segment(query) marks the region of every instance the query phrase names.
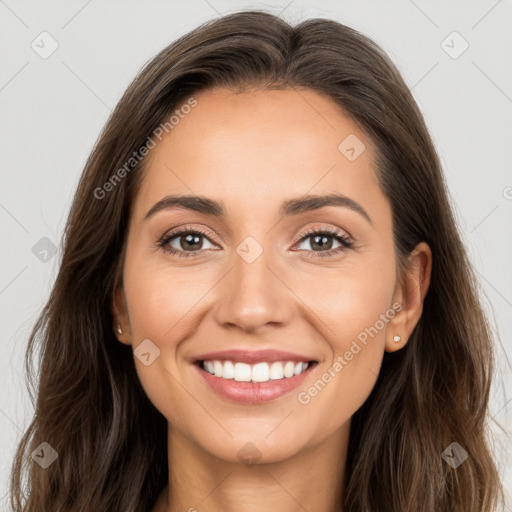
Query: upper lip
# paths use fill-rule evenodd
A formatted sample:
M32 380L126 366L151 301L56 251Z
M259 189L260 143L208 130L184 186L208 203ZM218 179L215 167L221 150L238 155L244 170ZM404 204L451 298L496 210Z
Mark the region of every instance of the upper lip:
M243 349L231 349L233 350L219 351L206 353L199 355L194 358L195 362L199 361L210 360L241 362L248 364L254 364L262 362L292 361L299 362L317 361L311 357L289 352L271 349L258 351Z

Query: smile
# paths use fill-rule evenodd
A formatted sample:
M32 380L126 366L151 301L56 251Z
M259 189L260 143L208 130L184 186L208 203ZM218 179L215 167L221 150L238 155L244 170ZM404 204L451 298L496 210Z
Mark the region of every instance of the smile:
M286 361L260 362L252 365L240 362L212 360L199 360L194 365L203 381L217 394L231 401L248 404L255 404L262 403L276 399L288 394L302 384L309 375L319 364L315 361L304 361L300 362Z

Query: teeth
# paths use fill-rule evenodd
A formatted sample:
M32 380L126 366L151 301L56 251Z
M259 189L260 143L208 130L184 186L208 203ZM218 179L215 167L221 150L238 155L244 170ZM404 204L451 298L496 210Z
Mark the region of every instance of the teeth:
M294 368L294 375L298 375L298 374L302 373L302 364L300 361L298 364L297 362Z
M222 378L230 379L234 378L234 374L235 374L234 370L234 366L232 362L230 361L226 361L223 366L221 363L222 372L221 375L217 375L224 377Z
M234 367L234 380L242 382L247 382L251 381L251 366L243 363L237 362ZM224 375L220 375L221 377Z
M215 376L220 377L222 377L223 373L223 366L221 362L217 360L213 362Z
M274 380L281 379L282 379L284 375L283 364L279 362L274 362L270 367L270 379Z
M295 365L293 362L287 362L284 366L284 377L288 378L293 376L294 375L294 371Z
M212 360L214 361L203 361L202 366L204 370L217 377L228 379L233 379L240 382L266 382L270 380L279 380L285 378L289 378L304 372L310 364L306 362L300 362L296 363L292 361L284 362L275 362L271 363L263 362L252 365L239 362Z
M269 365L264 362L256 364L252 368L252 373L251 371L252 380L256 382L265 382L270 380L270 372Z

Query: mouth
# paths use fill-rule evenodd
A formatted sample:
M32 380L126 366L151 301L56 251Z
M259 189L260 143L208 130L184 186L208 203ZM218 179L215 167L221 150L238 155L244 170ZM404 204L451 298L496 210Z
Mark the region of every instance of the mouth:
M214 392L229 400L241 403L252 404L267 402L288 394L303 383L318 365L318 361L314 360L302 361L285 361L259 362L255 364L250 364L225 360L197 360L193 364L197 369L200 376Z

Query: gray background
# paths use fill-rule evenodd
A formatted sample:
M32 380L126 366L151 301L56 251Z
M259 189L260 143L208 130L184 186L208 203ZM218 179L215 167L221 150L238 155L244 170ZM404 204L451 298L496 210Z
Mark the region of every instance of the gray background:
M185 2L85 1L38 2L0 0L0 102L3 120L0 140L1 172L0 207L0 314L0 401L0 508L7 510L6 494L10 467L15 448L34 411L24 381L23 358L30 329L47 298L56 275L60 254L58 246L74 189L86 159L108 115L139 68L167 44L204 21L241 8L264 8L294 23L310 17L326 17L347 24L370 36L386 50L403 74L423 112L442 161L464 239L480 280L483 300L497 335L498 370L492 391L490 428L494 436L494 448L506 488L512 489L511 417L512 413L512 273L509 266L512 249L512 173L511 169L512 101L512 0L429 2L423 0L381 1L341 1L260 3L195 0ZM43 59L40 53L51 50L52 38L59 44L55 52ZM470 47L460 55L466 40ZM512 510L509 492L507 510ZM39 36L46 30L51 36Z

